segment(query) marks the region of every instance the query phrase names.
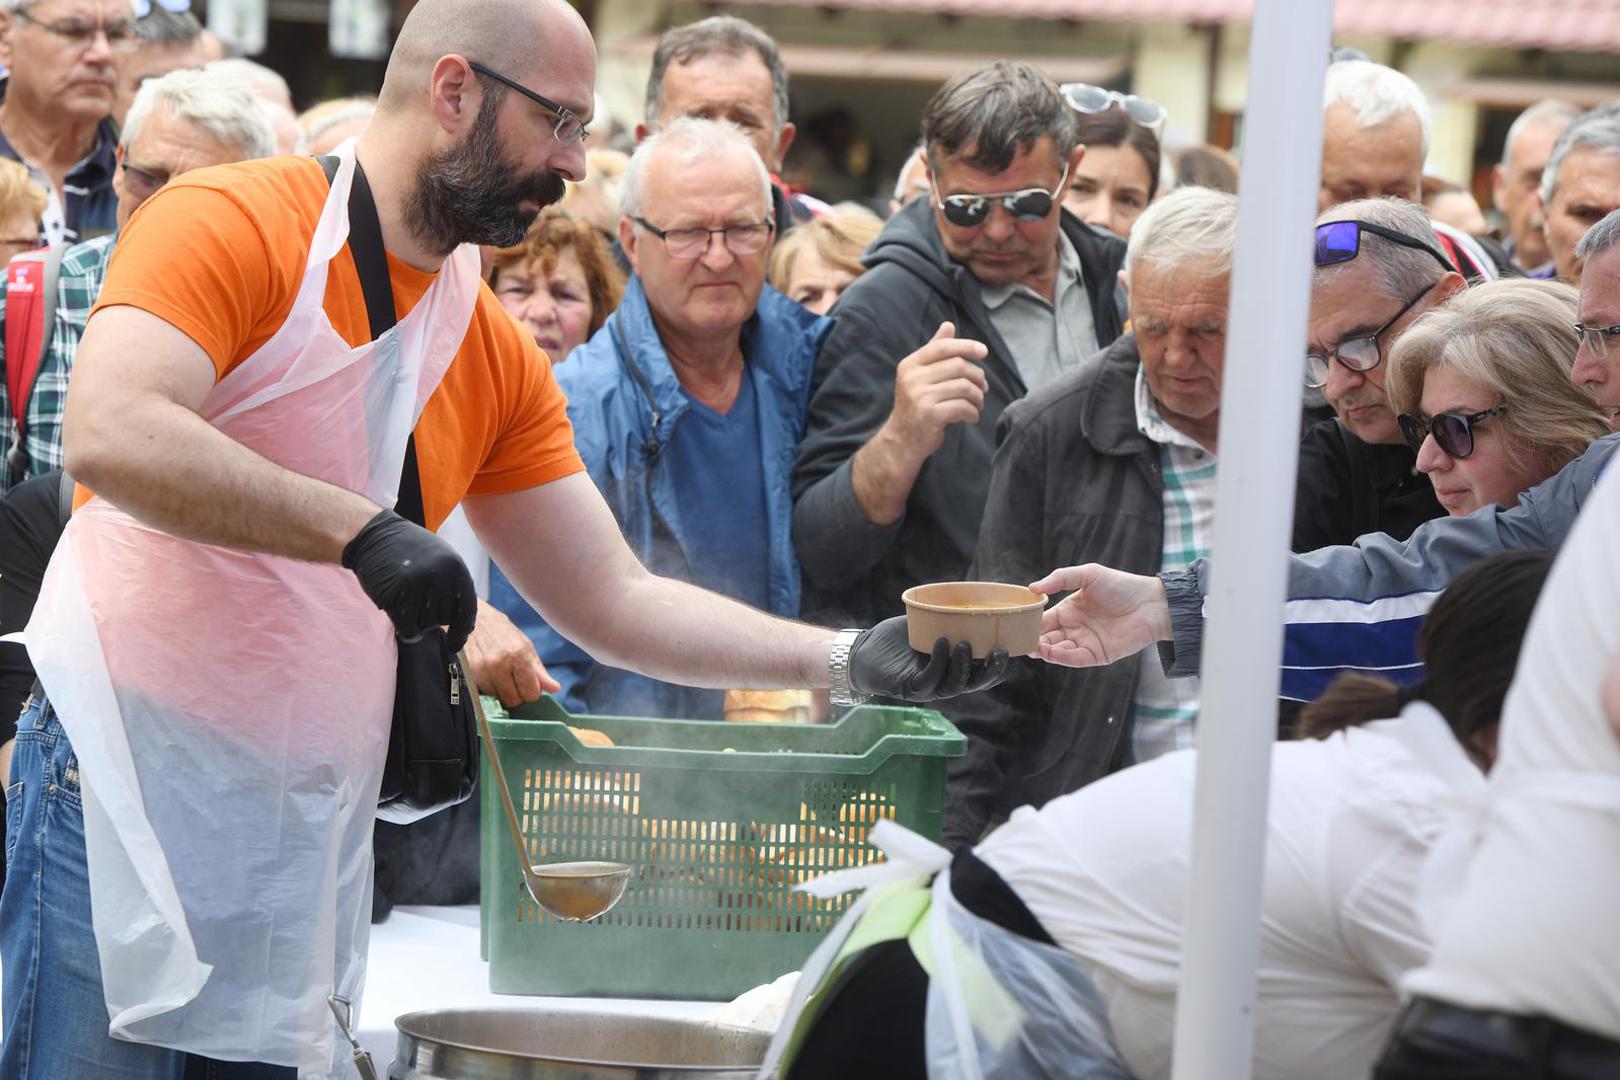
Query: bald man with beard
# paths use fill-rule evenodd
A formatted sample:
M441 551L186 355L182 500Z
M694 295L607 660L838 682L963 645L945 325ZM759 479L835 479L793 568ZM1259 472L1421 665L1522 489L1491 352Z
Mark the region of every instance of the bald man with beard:
M326 998L360 998L370 914L372 829L389 735L400 641L457 651L473 629L477 600L468 568L431 530L460 502L481 540L547 622L602 662L666 680L714 688L830 687L837 701L872 694L921 701L991 685L1005 669L1006 653L980 663L942 638L928 657L910 651L902 618L859 632L798 625L647 571L632 554L581 462L550 364L479 279L475 245L511 246L584 169L597 56L584 22L562 0L420 0L402 25L372 124L328 159L281 157L192 171L157 190L124 230L78 352L64 417L65 466L83 485L26 631L39 682L20 719L7 807L15 841L0 907L4 1024L0 1077L46 1080L233 1080L341 1074L349 1067Z

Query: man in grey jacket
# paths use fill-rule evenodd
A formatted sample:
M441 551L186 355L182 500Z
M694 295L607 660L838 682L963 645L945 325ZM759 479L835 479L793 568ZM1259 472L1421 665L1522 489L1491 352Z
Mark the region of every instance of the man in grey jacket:
M922 582L959 578L969 565L985 502L996 423L1006 405L1073 369L1120 334L1122 320L1114 289L1125 246L1061 210L1062 195L1085 149L1077 145L1072 111L1051 79L1030 65L1000 62L951 80L932 98L923 116L932 199L913 202L890 221L865 258L870 269L842 295L834 311L836 325L820 355L806 431L794 477L794 539L806 580L805 615L855 626L867 614L899 612L901 591Z
M1414 637L1430 604L1457 572L1480 557L1516 547L1560 546L1620 439L1620 434L1603 437L1561 471L1524 494L1513 508L1485 507L1463 518L1439 518L1420 527L1403 543L1375 533L1353 544L1290 557L1282 680L1283 697L1307 700L1342 670L1368 670L1409 682L1421 676ZM1129 574L1095 564L1058 569L1033 587L1042 592L1075 591L1046 614L1041 655L1050 662L1079 667L1113 663L1157 642L1167 675L1197 675L1210 566L1206 561L1185 572L1151 577ZM1580 345L1572 375L1604 408L1620 408L1620 211L1614 211L1587 232L1575 251L1582 261Z
M988 501L970 578L1024 583L1053 566L1093 560L1145 573L1184 568L1206 553L1214 515L1216 452L1230 269L1236 233L1237 199L1226 193L1194 187L1178 190L1148 208L1132 229L1126 265L1133 333L1124 335L1083 367L1008 407L1002 418ZM951 762L945 833L947 844L972 843L990 821L1023 804L1039 805L1126 764L1189 745L1198 706L1197 679L1167 680L1158 665L1129 661L1097 672L1075 672L1048 665L1018 664L1000 688L954 701L948 715L971 737L967 755Z

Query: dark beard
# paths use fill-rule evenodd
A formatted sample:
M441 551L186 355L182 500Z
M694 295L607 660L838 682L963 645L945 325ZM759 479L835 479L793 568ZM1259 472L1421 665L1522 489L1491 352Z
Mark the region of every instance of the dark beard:
M522 241L539 211L520 207L520 201L531 200L541 209L562 200L566 190L562 177L548 170L520 176L503 152L496 130L495 115L500 103L495 94L486 94L470 134L460 145L432 154L417 169L414 188L407 201L405 219L415 238L430 250L445 255L464 242L510 248Z

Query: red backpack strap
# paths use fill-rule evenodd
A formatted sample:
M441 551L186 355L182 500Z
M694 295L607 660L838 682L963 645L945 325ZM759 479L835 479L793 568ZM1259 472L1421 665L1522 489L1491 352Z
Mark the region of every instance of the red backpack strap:
M61 256L59 247L16 255L5 269L5 364L8 398L17 430L15 451L19 452L24 440L29 399L48 348L53 324Z

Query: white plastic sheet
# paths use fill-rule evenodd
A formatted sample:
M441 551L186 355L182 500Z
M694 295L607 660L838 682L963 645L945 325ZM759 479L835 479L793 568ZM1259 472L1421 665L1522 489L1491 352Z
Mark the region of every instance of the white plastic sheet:
M395 661L392 627L343 567L236 551L174 538L96 498L74 515L49 567L28 635L31 658L79 756L92 906L112 1035L206 1055L296 1066L307 1075L342 1071L326 995L360 996L370 912L370 836L390 718ZM239 443L289 469L393 505L407 436L465 335L479 288L476 251L459 250L405 320L378 342L353 349L330 327L323 309L328 264L344 245L354 152L346 145L292 311L274 336L218 383L201 408L202 416Z

